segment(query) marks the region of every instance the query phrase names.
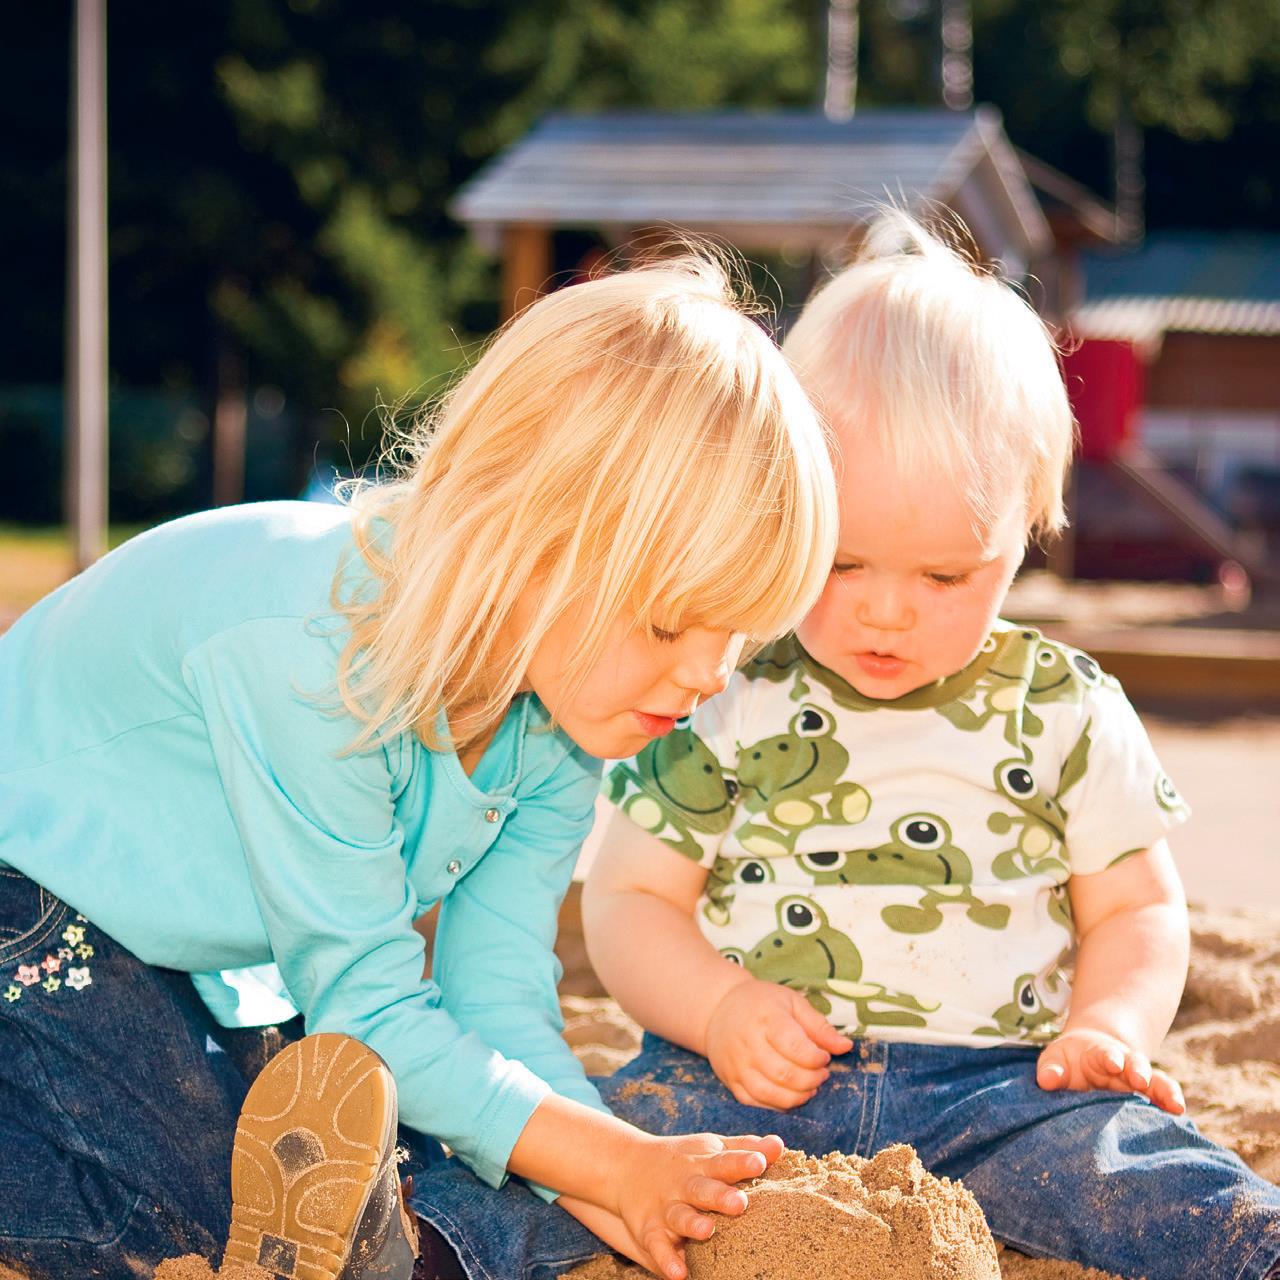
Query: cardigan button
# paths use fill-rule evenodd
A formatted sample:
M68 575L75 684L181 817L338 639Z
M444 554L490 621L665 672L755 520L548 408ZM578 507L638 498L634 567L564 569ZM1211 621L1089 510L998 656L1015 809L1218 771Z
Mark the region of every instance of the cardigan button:
M484 816L485 821L492 824L498 822L501 815L498 809L494 808L490 808L485 811Z
M446 870L451 875L456 875L460 872L462 865L458 859L452 859L447 863Z

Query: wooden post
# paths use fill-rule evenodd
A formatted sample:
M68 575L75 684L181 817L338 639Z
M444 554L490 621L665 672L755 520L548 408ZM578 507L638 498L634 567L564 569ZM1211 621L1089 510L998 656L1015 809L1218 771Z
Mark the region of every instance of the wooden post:
M105 0L77 0L72 25L72 103L73 137L69 190L69 253L67 357L67 518L72 527L75 567L81 571L105 552L107 541L108 475L108 390L106 216L106 105Z
M508 320L532 303L543 291L552 270L550 233L546 227L533 224L510 224L503 228L503 251L502 320Z

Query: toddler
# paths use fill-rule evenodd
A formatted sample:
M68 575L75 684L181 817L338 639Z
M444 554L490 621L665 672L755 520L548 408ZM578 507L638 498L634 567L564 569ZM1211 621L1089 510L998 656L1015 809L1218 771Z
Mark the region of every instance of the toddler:
M962 1178L981 1203L996 1237L1022 1251L1155 1280L1249 1280L1278 1273L1280 1193L1187 1121L1179 1084L1151 1061L1177 1009L1188 964L1184 894L1164 837L1187 813L1120 686L1086 655L997 616L1029 539L1057 531L1074 428L1053 344L1041 321L1014 291L899 213L872 226L857 262L822 289L798 319L783 348L838 439L841 519L838 547L822 597L794 634L751 655L724 692L609 774L607 793L616 807L583 896L587 946L604 984L651 1034L623 1077L661 1087L666 1108L638 1099L628 1117L648 1128L771 1126L792 1147L869 1155L889 1143L910 1142L933 1173Z

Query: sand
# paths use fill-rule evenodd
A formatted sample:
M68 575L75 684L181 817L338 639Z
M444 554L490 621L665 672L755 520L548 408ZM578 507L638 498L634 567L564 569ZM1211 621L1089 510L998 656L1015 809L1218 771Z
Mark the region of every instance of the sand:
M273 1280L272 1274L256 1266L231 1265L214 1272L206 1260L196 1255L188 1255L183 1257L162 1262L154 1273L154 1280Z
M686 1250L690 1280L803 1280L859 1274L876 1276L880 1280L1000 1280L995 1246L982 1213L972 1195L959 1184L927 1174L910 1146L889 1146L870 1160L833 1153L819 1159L789 1150L764 1175L745 1186L749 1208L742 1217L723 1220L710 1240L690 1242Z

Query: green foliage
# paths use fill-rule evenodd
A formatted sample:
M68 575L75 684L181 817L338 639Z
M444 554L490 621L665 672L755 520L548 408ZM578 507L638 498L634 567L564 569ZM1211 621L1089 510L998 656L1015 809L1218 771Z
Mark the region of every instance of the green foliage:
M1044 19L1055 40L1060 63L1068 74L1087 83L1086 104L1090 122L1103 129L1113 122L1118 95L1124 95L1139 125L1162 128L1187 139L1226 137L1235 123L1232 98L1265 68L1280 69L1280 6L1255 0L1053 0L1043 5Z
M770 108L816 104L821 92L825 6L821 0L200 0L178 6L115 0L108 6L112 373L122 386L157 388L211 408L216 368L227 351L243 363L250 384L281 387L297 429L296 454L309 459L316 436L344 434L343 419L364 425L378 400L395 404L440 387L496 322L496 268L446 215L447 200L478 168L550 110ZM1121 93L1147 132L1153 220L1275 226L1280 182L1269 156L1280 121L1280 5L1268 0L973 0L977 98L1000 106L1014 140L1108 195L1107 138ZM6 19L7 76L0 88L0 223L11 295L21 299L23 322L0 350L0 381L55 385L62 375L69 6L20 5ZM936 0L862 0L859 104L937 103ZM376 420L349 448L359 461L377 444ZM149 494L177 481L168 474L138 478ZM1215 149L1191 144L1207 137L1226 140Z

